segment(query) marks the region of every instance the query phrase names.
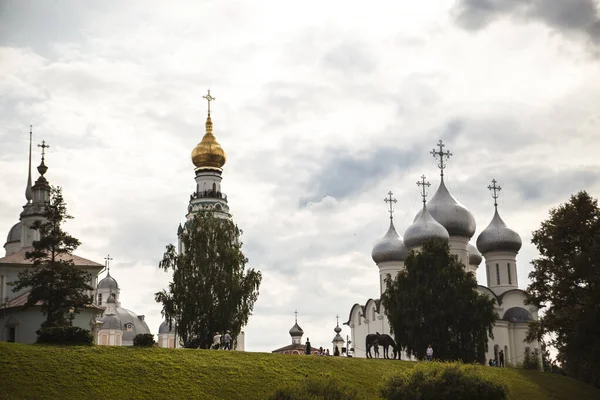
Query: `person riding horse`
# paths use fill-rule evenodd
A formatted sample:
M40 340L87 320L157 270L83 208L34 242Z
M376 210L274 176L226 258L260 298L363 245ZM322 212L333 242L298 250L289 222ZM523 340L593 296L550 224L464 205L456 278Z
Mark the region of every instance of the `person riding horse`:
M384 350L384 358L389 359L389 347L391 346L393 350L393 359L396 359L397 352L397 348L396 344L394 340L390 335L386 334L380 334L377 332L374 334L368 334L366 337L366 354L367 358L373 358L370 351L373 346L374 353L376 358L379 358L379 352L378 348L381 344Z

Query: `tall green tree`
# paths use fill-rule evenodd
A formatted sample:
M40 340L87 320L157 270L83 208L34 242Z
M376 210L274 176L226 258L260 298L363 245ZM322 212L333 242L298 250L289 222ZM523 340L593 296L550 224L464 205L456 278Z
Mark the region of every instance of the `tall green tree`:
M93 298L85 292L93 290L89 283L91 275L83 270L76 268L70 256L80 244L79 240L70 235L62 229L62 225L73 216L68 215L61 188L50 188L50 199L44 208L43 219L35 221L31 228L40 232L40 240L33 242L33 250L26 252L26 258L32 261L32 266L19 273L17 281L11 282L14 292L29 288L31 292L23 308L29 308L39 303L42 311L47 318L41 327L65 326L69 324L70 309L75 313L79 313L82 308L92 303Z
M176 325L177 333L186 347L195 347L206 348L210 347L214 333L230 330L232 337L236 338L247 323L259 294L259 288L262 277L260 272L251 268L246 270L248 260L242 252L241 231L231 220L216 217L212 211L199 212L186 223L186 227L181 235L184 251L179 255L173 245L169 244L158 267L166 271L172 270L172 281L167 289L155 294L155 300L163 305L162 313L170 323Z
M447 244L432 241L425 244L420 252L410 251L405 263L405 269L398 274L395 279L386 278L386 290L382 295L382 303L392 331L398 345L410 354L422 359L429 344L434 348L434 358L442 360L460 360L464 362L484 362L487 348L488 337L492 337L492 331L496 318L493 299L477 293L477 283L473 273L466 272L464 265L451 255Z
M544 311L539 321L531 322L528 339L540 339L544 336L550 337L550 344L557 349L559 362L569 376L600 386L600 212L597 201L584 190L571 197L569 202L551 210L549 219L543 222L538 230L533 232L532 243L537 247L540 257L532 261L534 269L529 276L531 283L527 289L528 302Z

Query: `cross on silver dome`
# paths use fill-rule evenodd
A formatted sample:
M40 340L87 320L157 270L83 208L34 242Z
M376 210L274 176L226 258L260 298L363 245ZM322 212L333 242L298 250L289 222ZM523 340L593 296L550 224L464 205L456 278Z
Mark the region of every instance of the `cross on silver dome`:
M393 193L394 192L389 191L388 194L389 197L384 199L384 202L388 203L389 207L388 213L389 211L390 215L390 219L393 219L393 215L394 209L393 204L396 203L397 203L397 199L393 198L392 199Z
M444 174L443 171L446 167L446 165L444 162L444 156L447 160L448 159L453 155L450 151L445 151L444 153L443 149L445 146L442 140L439 140L438 144L439 150L434 149L429 153L432 154L437 161L439 157L438 166L439 169L440 167L440 174L443 179Z
M423 203L425 206L426 202L426 198L428 193L426 191L426 187L428 187L432 185L430 183L425 181L426 177L427 176L423 175L421 177L421 181L418 181L417 184L420 187L422 187L422 191L421 195L423 198Z
M494 179L492 179L492 185L490 185L489 184L488 189L492 191L492 196L494 200L494 205L497 210L497 205L498 192L501 191L501 187L498 185L496 185L497 181Z
M109 273L110 271L110 261L114 260L113 259L112 256L111 258L109 253L104 259L105 261L105 266L107 269Z

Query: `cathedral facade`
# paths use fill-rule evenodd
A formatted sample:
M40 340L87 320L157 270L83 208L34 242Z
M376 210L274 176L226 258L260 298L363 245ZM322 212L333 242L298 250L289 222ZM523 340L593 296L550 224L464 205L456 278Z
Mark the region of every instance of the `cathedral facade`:
M416 215L412 224L406 229L403 239L397 232L390 212L390 225L388 231L372 250L372 258L379 270L380 294L385 290L385 279L389 276L393 277L403 269L409 250L419 251L420 247L429 240L442 240L448 243L451 252L464 266L467 272L475 274L483 261L487 279L486 285L478 285L478 292L493 298L498 319L493 329L493 339L489 338L486 359L498 359L501 349L505 355L505 363L515 365L523 361L525 354L539 347L537 342L529 343L525 342L529 321L538 319L537 307L525 304L525 292L518 287L516 257L522 245L520 236L514 231L507 227L498 213L497 194L500 189L495 180L489 188L493 193L495 211L490 223L477 238L476 246L470 243L476 231L476 222L472 213L450 193L444 182L445 159L452 154L443 150L444 145L440 140L438 149L431 152L438 159L441 175L440 183L434 196L427 202L423 199L423 206ZM363 304L353 304L346 323L350 328L355 357L365 357L365 339L369 333L391 334L389 323L380 299L369 299ZM390 191L387 203L395 202ZM407 359L406 353L401 352L402 358ZM421 185L428 185L423 178Z

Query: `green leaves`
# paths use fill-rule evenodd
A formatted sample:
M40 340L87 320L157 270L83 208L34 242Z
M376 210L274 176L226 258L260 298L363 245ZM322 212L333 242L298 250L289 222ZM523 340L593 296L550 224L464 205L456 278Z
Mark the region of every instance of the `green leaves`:
M173 245L168 245L159 266L163 270L172 272L172 280L168 289L155 294L156 301L163 304L163 314L167 319L176 322L178 334L187 347L209 348L214 333L230 330L233 338L238 336L242 328L247 322L259 293L259 288L262 277L260 272L253 269L246 270L247 259L241 249L240 230L232 221L216 217L210 210L195 215L193 219L188 221L180 238L185 250L182 254L178 254Z
M550 343L558 350L558 358L569 375L600 386L600 210L596 201L586 191L582 191L570 197L570 201L550 211L549 219L541 223L541 228L533 232L532 243L537 247L540 257L532 261L533 269L529 276L531 283L527 290L527 302L545 310L539 322L530 324L528 339L540 338L548 334L553 338Z
M477 285L474 275L466 272L463 265L457 261L456 257L450 255L448 245L444 243L431 242L425 244L421 252L411 251L405 262L405 269L394 279L386 278L386 290L382 296L382 303L398 344L411 355L422 358L428 345L432 343L435 358L443 360L461 360L465 362L480 361L487 347L488 335L491 336L496 317L493 300L476 292Z

